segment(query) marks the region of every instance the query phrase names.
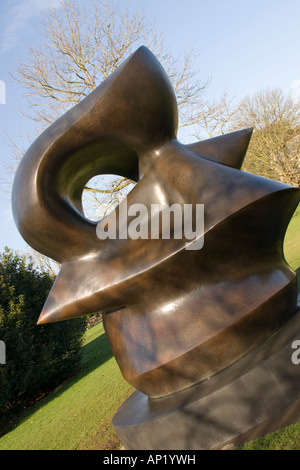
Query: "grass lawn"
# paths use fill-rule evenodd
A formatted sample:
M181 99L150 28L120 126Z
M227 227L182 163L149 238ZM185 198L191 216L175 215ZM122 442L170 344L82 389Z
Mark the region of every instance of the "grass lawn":
M133 390L122 377L115 360L112 355L101 323L86 332L81 371L76 376L30 408L24 411L23 415L11 430L0 439L0 450L33 450L98 449L107 450L119 448L121 445L111 425L112 418L117 409L124 400ZM272 449L300 449L300 423L241 446L240 449L259 449L263 450ZM299 292L300 289L300 205L288 229L285 241L285 255L288 262L298 272Z
M300 293L300 203L291 221L286 234L284 245L284 250L285 256L287 261L293 269L297 272L298 276L298 289Z
M78 375L57 389L47 397L41 400L27 410L14 428L0 439L0 450L30 450L115 449L121 445L111 425L112 418L118 407L132 391L132 387L123 379L110 349L101 323L86 332L82 364L82 368Z

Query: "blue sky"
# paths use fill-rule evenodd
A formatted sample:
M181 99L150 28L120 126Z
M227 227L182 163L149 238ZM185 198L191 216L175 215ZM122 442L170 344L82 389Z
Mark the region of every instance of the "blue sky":
M121 0L120 4L127 7L131 11L142 8L149 23L155 21L157 30L161 32L167 45L175 56L183 55L186 50L192 47L197 54L196 68L201 79L211 78L209 96L217 99L225 89L238 98L251 94L263 88L281 87L288 92L293 91L300 94L300 0L254 0L247 2L236 0ZM24 59L26 55L26 45L37 45L39 41L38 28L40 11L49 6L59 8L61 0L0 0L0 80L6 84L6 102L2 105L0 81L0 154L1 175L5 177L5 166L11 157L12 151L4 139L4 131L13 136L23 134L32 129L32 123L20 115L20 110L25 109L22 86L11 81L9 73L17 69L18 57ZM12 248L27 251L26 245L18 233L11 215L9 195L5 196L0 194L0 251L6 245Z

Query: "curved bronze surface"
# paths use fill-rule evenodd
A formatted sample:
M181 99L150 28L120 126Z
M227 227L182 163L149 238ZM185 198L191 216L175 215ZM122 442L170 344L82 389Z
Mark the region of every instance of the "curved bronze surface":
M115 310L104 315L104 324L113 352L125 379L151 397L166 395L185 388L209 377L231 364L271 336L296 312L297 287L295 274L285 261L282 248L285 231L300 198L298 189L281 183L249 174L240 170L253 130L247 129L188 145L177 142L177 107L174 92L162 67L150 51L142 46L92 93L48 128L32 145L23 157L15 177L12 199L13 214L20 233L33 248L61 263L61 269L40 316L39 324L58 321L103 310ZM100 240L96 234L96 224L86 219L83 213L81 199L84 186L92 176L109 173L122 175L138 182L127 198L127 205L144 204L149 210L152 204L205 204L205 240L203 249L191 251L185 249L186 239L114 239ZM100 223L105 225L114 212ZM122 202L115 210L116 215L121 210Z

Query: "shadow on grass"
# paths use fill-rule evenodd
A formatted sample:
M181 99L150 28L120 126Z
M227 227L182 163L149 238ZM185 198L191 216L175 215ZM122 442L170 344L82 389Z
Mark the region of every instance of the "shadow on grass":
M84 377L102 365L113 357L107 338L106 333L100 333L99 336L82 346L82 357L79 369L75 374L67 379L54 389L45 394L33 404L24 409L24 405L19 408L12 410L11 412L0 419L0 438L12 430L33 414L52 400L58 397Z
M106 334L103 333L82 347L82 352L83 352L81 364L81 369L79 373L80 378L103 364L108 360L113 357L112 351L111 351Z

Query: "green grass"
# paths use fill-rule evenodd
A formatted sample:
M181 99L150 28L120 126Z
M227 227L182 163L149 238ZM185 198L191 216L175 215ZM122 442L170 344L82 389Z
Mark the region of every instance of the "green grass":
M14 428L0 438L0 450L53 450L76 449L118 449L121 445L111 424L112 418L117 409L124 400L133 390L122 377L108 344L102 325L101 323L86 332L82 363L80 372L72 379L25 411L21 418L16 421ZM254 449L266 450L271 449L300 449L300 423L294 425L238 447L243 450ZM285 255L288 262L298 273L299 291L300 289L300 205L297 212L292 219L285 238Z
M286 235L284 245L284 250L285 256L287 261L293 269L297 272L298 278L298 289L300 293L300 203L289 225Z
M0 450L32 450L115 449L121 446L111 424L112 418L118 407L133 390L122 377L108 344L102 325L101 323L86 332L81 370L78 375L63 385L28 409L16 424L14 428L0 439Z
M300 423L295 424L279 430L273 433L247 443L245 443L237 448L237 450L300 450Z

